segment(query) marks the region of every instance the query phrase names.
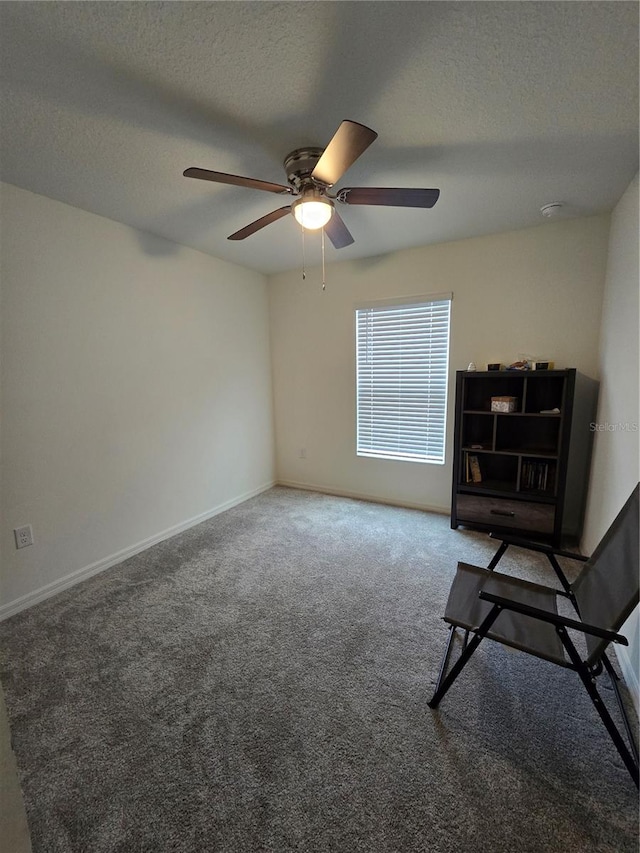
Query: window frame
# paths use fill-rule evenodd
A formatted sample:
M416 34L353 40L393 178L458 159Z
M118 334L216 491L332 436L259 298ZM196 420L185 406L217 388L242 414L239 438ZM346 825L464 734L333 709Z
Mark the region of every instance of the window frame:
M448 390L451 337L451 310L453 298L453 293L435 293L356 303L354 308L355 368L355 440L356 457L424 464L444 465L446 461ZM396 424L396 435L383 447L383 439L370 435L367 441L363 435L368 423L371 432L375 416L371 410L374 405L373 401L363 427L361 417L362 382L361 353L365 341L361 340L362 312L389 312L404 308L408 310L413 308L436 312L433 322L436 327L435 331L431 328L430 334L442 335L442 321L446 318L446 336L443 344L434 355L434 360L442 362L437 370L436 393L440 393L442 402L432 408L431 413L426 409L425 416L435 420L435 431L440 433L441 439L433 437L433 429L428 426L423 430L424 438L416 437L421 429L409 428L409 433L401 434L401 424ZM393 428L394 416L389 416L386 423L384 417L379 420L379 433ZM427 380L417 388L427 396L433 391L427 385ZM398 335L397 345L401 351L390 355L402 357L402 342ZM430 356L422 348L419 357L429 362ZM403 375L415 383L417 378L408 371ZM394 323L390 312L382 321ZM424 451L416 450L424 440ZM447 302L446 308L434 304ZM375 377L369 380L370 385L375 385ZM398 371L398 382L402 377L402 372ZM424 327L425 321L424 316L420 322ZM412 443L414 450L408 450ZM424 370L424 365L416 371ZM394 442L397 448L390 447ZM408 422L411 417L409 408ZM437 453L432 449L437 446Z

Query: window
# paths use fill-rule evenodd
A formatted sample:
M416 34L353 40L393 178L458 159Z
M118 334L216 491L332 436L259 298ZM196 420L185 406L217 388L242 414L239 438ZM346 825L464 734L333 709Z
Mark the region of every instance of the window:
M361 456L444 464L450 312L451 294L433 296L409 303L376 303L356 309L357 453Z

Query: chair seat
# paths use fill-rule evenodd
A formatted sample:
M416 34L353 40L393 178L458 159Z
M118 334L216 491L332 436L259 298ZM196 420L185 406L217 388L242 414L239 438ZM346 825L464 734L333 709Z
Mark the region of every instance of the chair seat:
M443 619L452 625L475 632L492 609L493 604L478 599L481 590L556 614L557 610L557 593L553 589L465 563L459 562L455 578L452 585ZM503 609L486 636L500 642L563 666L571 666L565 656L563 645L553 625Z

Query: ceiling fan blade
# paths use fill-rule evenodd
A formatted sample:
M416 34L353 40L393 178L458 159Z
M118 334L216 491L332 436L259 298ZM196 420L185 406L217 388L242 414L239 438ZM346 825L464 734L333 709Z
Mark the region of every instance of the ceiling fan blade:
M354 239L338 212L334 209L332 216L324 227L326 234L335 248L340 249L354 243Z
M330 186L336 183L361 154L368 148L377 137L377 133L364 125L348 120L344 120L328 144L311 174L312 178Z
M195 167L190 167L183 172L183 176L193 178L261 190L276 193L292 193L292 189L287 186L279 184L246 177L212 171Z
M291 210L291 206L285 206L269 213L241 229L228 237L229 240L242 240L268 225L287 215Z
M434 206L440 195L440 189L377 188L370 188L359 187L355 188L343 188L337 193L336 198L343 203L354 205L373 205L420 208L430 208Z

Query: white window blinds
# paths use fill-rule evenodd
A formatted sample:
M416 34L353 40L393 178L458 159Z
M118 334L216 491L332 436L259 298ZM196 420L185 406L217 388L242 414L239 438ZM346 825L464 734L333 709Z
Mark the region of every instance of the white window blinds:
M356 309L357 431L357 455L434 463L444 463L450 312L451 296L447 295L409 304L390 304Z

